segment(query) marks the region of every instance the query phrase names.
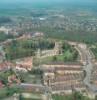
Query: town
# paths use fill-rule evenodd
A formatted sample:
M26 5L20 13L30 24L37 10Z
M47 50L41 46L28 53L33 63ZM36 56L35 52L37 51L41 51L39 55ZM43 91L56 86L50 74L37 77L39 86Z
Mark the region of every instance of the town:
M1 7L4 5L1 5L0 12L0 100L97 100L97 42L97 14L95 6L88 4L92 8L88 9L86 5L82 6L82 5L77 6L71 5L70 6L62 4L56 4L56 6L50 5L49 4L44 6L40 5L36 6L31 4L24 3L20 6L16 4L13 8L13 2L10 7L9 4L7 9Z
M78 42L74 42L65 40L61 40L50 38L46 38L44 33L38 32L37 32L30 35L29 34L18 37L14 39L6 40L8 41L1 42L1 46L0 59L1 57L0 64L0 87L1 91L4 91L4 94L0 93L0 97L3 98L3 96L9 96L13 95L9 100L12 98L16 98L16 100L19 100L19 98L32 98L36 100L37 98L37 100L41 98L41 100L53 100L53 96L61 95L70 95L74 92L76 91L81 93L85 96L87 96L90 98L95 98L97 90L96 69L97 63L94 55L92 51L93 47L89 48L86 44ZM2 31L5 31L4 27ZM34 96L31 96L33 92Z

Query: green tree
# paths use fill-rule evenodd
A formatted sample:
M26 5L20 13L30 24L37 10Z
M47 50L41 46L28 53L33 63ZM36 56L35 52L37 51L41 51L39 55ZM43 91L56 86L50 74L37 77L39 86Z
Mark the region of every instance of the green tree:
M53 61L57 61L57 57L55 55L52 60Z
M97 100L97 94L95 97L95 100Z
M72 97L73 99L74 100L84 100L83 95L82 94L78 92L74 92Z

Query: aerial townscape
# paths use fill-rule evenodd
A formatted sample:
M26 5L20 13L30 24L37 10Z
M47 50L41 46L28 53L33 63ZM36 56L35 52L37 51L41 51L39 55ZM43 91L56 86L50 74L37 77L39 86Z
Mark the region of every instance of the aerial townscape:
M97 100L97 1L95 0L50 0L20 0L0 0L0 100Z

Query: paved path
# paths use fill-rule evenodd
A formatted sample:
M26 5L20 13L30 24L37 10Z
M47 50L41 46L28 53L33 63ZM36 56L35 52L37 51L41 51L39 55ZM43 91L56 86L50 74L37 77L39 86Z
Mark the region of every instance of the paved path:
M59 50L61 47L59 46L61 46L59 42L57 42L56 41L55 46L53 49L40 51L39 49L37 53L37 58L41 58L39 57L43 58L46 58L47 57L59 55Z

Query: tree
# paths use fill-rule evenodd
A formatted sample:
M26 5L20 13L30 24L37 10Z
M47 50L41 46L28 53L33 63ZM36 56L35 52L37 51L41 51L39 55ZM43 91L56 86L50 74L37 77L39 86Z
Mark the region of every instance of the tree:
M97 100L97 94L95 97L95 100Z
M57 61L57 57L55 56L54 56L52 61Z
M19 100L23 100L22 94L19 95Z
M73 100L84 100L83 95L82 94L78 92L74 92L72 98L73 96Z

